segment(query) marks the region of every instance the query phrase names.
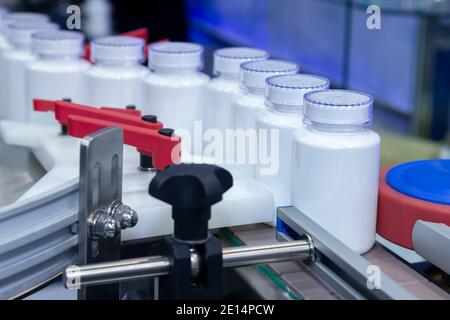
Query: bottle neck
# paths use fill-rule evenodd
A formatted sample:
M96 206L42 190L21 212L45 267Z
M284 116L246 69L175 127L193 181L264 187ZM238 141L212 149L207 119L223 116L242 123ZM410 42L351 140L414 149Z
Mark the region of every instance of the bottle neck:
M198 67L182 67L178 68L174 67L166 67L154 66L150 66L150 70L154 73L159 74L167 74L171 75L184 74L192 74L197 73L200 71Z
M239 73L225 73L217 72L217 78L220 79L236 82L239 82Z
M16 50L21 51L31 51L31 46L30 44L18 43L11 42L12 47Z
M266 99L266 106L272 110L278 113L289 114L302 115L303 106L301 105L290 105L277 103Z
M140 61L138 60L110 60L104 59L106 60L100 59L96 59L95 62L96 66L97 65L108 67L124 67L137 66L141 65Z
M260 96L264 97L265 93L265 88L256 87L252 86L249 86L241 82L240 85L240 89L244 94L251 95Z
M38 53L37 56L40 60L53 61L68 61L81 59L79 55L58 55L50 54Z
M370 125L370 121L365 123L353 124L336 124L322 123L313 121L305 116L303 122L306 128L323 132L334 133L354 133L366 131L368 130Z

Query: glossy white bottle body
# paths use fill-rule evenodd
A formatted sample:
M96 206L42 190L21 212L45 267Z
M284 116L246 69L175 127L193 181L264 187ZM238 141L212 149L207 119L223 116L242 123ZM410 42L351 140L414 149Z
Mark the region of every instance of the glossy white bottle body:
M212 128L220 130L224 135L227 129L233 129L233 116L231 102L233 97L239 93L239 83L238 76L234 77L230 76L229 78L224 76L220 76L213 79L207 84L206 89L205 116L205 128L207 129Z
M251 177L255 177L257 158L257 121L256 123L258 113L265 109L265 102L264 93L256 94L248 92L243 92L242 90L232 98L233 125L235 130L240 129L248 132L250 137L253 130L256 139L251 139L247 137L245 141L245 154L240 155L245 162L241 164L237 157L237 152L243 152L236 149L235 158L238 163L237 166L241 171Z
M145 66L138 64L133 64L129 65L123 64L105 64L99 63L86 70L84 77L84 103L93 106L100 107L104 106L111 107L125 107L129 105L134 105L141 109L142 103L141 81L149 72Z
M34 112L32 102L34 98L53 100L71 99L74 103L82 103L83 99L83 73L90 67L90 63L84 60L77 58L62 59L52 58L40 58L31 62L26 69L27 112L27 120L39 123L55 123L54 116L52 113Z
M169 73L153 71L143 80L143 87L144 105L143 110L145 114L152 114L157 116L159 120L163 122L165 127L175 129L176 134L180 135L182 139L182 152L194 152L194 140L200 138L194 136L194 123L197 121L203 124L205 111L205 87L210 80L207 75L197 71L182 73ZM200 150L196 150L201 152L201 145Z
M1 64L2 70L0 75L1 79L0 83L3 87L2 91L2 98L1 105L4 111L4 115L6 119L16 121L26 121L27 117L26 106L26 92L25 88L26 84L26 70L27 64L36 59L35 56L27 49L7 49L3 55Z
M291 205L291 179L293 134L296 130L303 126L303 118L299 111L289 113L281 112L268 108L258 113L257 119L257 130L266 130L268 138L267 145L267 154L272 156L270 166L259 163L256 168L256 179L263 183L273 192L275 207L287 206ZM278 141L270 141L275 137L271 135L271 130L276 130L278 133ZM271 150L272 146L276 146L278 150Z
M380 149L380 139L378 134L368 129L364 129L353 132L332 132L319 130L313 127L305 125L296 131L294 135L292 177L292 204L327 231L354 251L361 254L370 250L375 241Z

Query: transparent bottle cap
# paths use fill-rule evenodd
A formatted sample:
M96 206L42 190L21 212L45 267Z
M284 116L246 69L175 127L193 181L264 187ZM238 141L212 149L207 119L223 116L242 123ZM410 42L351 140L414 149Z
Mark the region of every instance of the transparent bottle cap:
M303 100L305 94L312 91L328 89L331 82L326 78L314 75L304 74L294 74L292 75L280 75L269 77L266 81L266 98L269 104L273 104L291 106L303 106Z
M149 46L149 67L151 70L155 70L159 68L168 69L178 68L180 69L185 68L201 70L203 67L203 52L204 50L202 46L194 43L180 42L166 42L162 43L157 43Z
M39 31L48 30L55 30L60 29L58 25L54 23L42 21L16 21L8 24L8 37L10 42L14 45L27 46L31 45L32 38L32 34Z
M34 53L38 54L56 56L76 56L78 57L82 55L84 51L84 37L82 33L73 31L38 31L32 35L32 49Z
M7 13L1 17L0 30L1 33L7 36L8 32L8 24L15 21L19 22L24 21L24 22L29 21L29 22L33 21L40 22L49 22L50 20L49 16L44 14L39 13L25 12L15 12L11 13Z
M320 91L315 91L305 94L304 99L304 115L313 122L326 124L345 125L360 125L370 123L372 118L372 113L373 99L370 95L360 92L345 90L324 90Z
M269 58L269 55L266 51L252 48L240 47L236 47L232 48L226 48L215 50L214 55L214 75L225 73L238 75L240 71L240 66L243 62L265 60Z
M142 62L145 58L145 41L139 38L126 36L111 36L95 39L91 44L91 57L94 62L102 60L117 61L135 61Z
M241 84L245 87L264 89L266 79L271 76L285 74L294 74L298 72L299 68L297 64L295 63L280 60L268 59L270 60L253 61L242 63L240 69L240 78Z

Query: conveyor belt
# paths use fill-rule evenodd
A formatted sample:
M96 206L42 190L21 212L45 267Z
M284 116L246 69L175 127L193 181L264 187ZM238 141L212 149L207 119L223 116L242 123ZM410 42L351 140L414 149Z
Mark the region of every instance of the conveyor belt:
M450 299L449 295L398 259L381 246L377 244L368 252L362 256L375 265L379 266L381 270L402 287L412 293L419 299L429 299L446 300ZM304 299L323 299L330 300L343 299L344 297L327 283L320 275L314 272L307 266L301 262L292 262L273 263L268 266L276 272L279 277L284 280L285 284ZM257 225L231 228L237 237L247 245L258 245L278 242L274 237L274 229L262 224Z

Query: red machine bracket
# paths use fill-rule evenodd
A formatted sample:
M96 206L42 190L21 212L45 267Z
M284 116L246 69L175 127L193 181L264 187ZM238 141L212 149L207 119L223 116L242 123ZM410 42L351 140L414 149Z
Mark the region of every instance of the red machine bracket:
M56 120L66 127L69 135L80 138L106 127L113 126L117 126L122 128L124 132L124 143L136 147L139 153L143 156L151 159L153 168L161 170L170 164L180 162L180 138L174 134L172 129L163 128L163 124L156 121L156 117L152 116L145 116L141 117L135 113L138 110L129 109L107 108L98 108L81 105L65 101L54 101L34 99L34 109L37 111L54 111Z
M68 134L75 137L83 137L101 129L111 126L117 126L123 128L124 138L124 143L137 148L138 152L142 155L152 158L154 168L161 170L171 164L180 162L180 138L174 135L172 129L166 129L154 130L110 121L95 119L71 114L68 118Z
M163 124L160 122L150 122L142 120L139 110L129 109L123 109L107 107L97 108L60 100L54 101L39 99L34 99L33 104L35 111L45 112L52 111L55 113L55 119L62 125L68 126L68 117L71 115L85 116L91 118L121 123L133 126L156 130L163 128Z

